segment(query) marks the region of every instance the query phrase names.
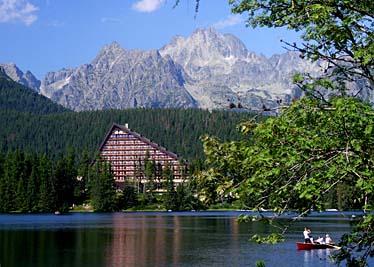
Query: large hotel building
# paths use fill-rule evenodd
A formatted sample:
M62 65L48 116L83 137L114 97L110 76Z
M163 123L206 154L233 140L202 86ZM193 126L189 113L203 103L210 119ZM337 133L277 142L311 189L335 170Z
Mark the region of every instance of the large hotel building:
M155 179L158 184L156 189L161 189L162 179L162 170L167 166L174 172L174 185L176 186L184 180L183 173L185 170L186 165L180 161L178 155L155 143L141 135L129 129L127 124L125 125L113 124L108 132L99 148L102 159L108 161L110 164L115 177L116 184L120 186L127 182L129 183L138 181L142 184L149 182L144 174L145 160L152 161L155 165Z

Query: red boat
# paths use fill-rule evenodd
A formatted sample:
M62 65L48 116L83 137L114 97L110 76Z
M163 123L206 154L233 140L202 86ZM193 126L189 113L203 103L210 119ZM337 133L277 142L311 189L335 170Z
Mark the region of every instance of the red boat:
M296 242L296 243L298 250L303 250L320 249L340 249L340 247L330 244L322 244L312 243Z

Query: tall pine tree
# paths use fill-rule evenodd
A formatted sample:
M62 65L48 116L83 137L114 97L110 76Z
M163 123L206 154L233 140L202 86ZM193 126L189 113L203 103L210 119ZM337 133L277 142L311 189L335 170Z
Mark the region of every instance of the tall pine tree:
M68 155L60 160L57 164L55 172L55 179L56 201L56 207L58 211L66 212L71 207L74 202L74 189L77 175L77 171L75 165L75 156L74 151L70 151Z
M95 211L101 212L105 212L112 211L116 210L115 187L113 174L111 171L109 163L103 161L98 159L94 165L92 173L90 176L90 197L92 206Z
M40 212L51 212L57 210L56 203L56 199L55 180L53 174L53 164L46 156L42 156L39 161L39 167L38 165L39 172L40 186L39 193L40 191L39 200L39 204L38 204Z

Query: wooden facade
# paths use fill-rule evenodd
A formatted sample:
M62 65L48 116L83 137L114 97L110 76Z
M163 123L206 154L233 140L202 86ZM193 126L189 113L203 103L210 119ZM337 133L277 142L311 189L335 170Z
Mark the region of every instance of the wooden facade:
M107 134L99 149L102 159L109 162L112 170L114 174L116 183L120 185L126 182L131 183L139 183L143 185L148 182L149 182L144 173L146 160L153 162L155 166L155 173L154 177L157 184L157 189L161 190L162 184L162 171L167 165L174 173L174 185L176 186L184 180L183 173L185 171L186 165L180 162L178 155L144 137L140 134L133 131L126 125L113 124Z

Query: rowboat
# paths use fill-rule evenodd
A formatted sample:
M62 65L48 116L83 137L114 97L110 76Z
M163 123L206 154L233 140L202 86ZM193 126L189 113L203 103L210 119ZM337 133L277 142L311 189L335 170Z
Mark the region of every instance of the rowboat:
M322 244L312 243L296 242L296 243L298 250L303 250L320 249L340 249L340 247L330 244Z

